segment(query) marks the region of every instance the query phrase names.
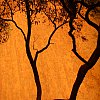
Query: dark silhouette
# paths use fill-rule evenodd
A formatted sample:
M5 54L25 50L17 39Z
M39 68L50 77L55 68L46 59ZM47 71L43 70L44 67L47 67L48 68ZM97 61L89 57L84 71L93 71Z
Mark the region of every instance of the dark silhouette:
M41 100L42 92L42 91L39 75L36 64L37 60L39 54L48 48L50 44L54 44L49 42L51 41L51 39L56 31L62 26L67 23L67 18L59 25L57 26L55 22L59 22L63 20L60 19L56 17L58 17L57 14L55 2L54 3L53 5L55 6L55 10L54 8L56 15L52 20L52 17L50 17L54 14L50 13L50 9L51 10L53 9L49 8L49 13L48 15L46 11L47 8L45 8L46 3L40 1L40 2L37 0L37 3L35 4L36 3L31 0L12 0L14 1L3 0L1 4L1 7L4 8L0 10L1 15L0 16L0 20L2 20L4 22L13 22L18 29L20 30L23 35L25 41L26 53L30 63L32 67L34 76L37 89L37 98L35 99L40 100ZM41 50L37 50L35 55L34 59L33 59L30 49L30 40L32 32L31 33L32 28L32 24L34 21L36 25L37 24L39 23L35 21L36 14L41 12L40 11L40 10L45 14L52 23L54 25L54 29L50 35L48 41L48 42ZM18 12L16 11L24 12L26 13L27 19L27 26L28 28L27 33L27 37L25 34L23 30L23 29L20 28L14 20L13 15L14 17L14 13ZM32 20L32 16L34 13L35 17L34 16ZM34 10L33 11L33 6L36 9ZM17 4L15 5L14 3L16 2ZM34 49L34 46L33 49L35 50L37 49ZM61 16L62 17L65 15ZM37 4L38 2L38 6ZM4 28L6 28L5 26ZM65 14L66 16L66 13Z
M9 38L9 32L8 31L10 30L10 26L9 23L5 22L5 21L0 19L0 44L7 42Z
M72 89L71 94L69 99L72 100L76 100L76 97L80 86L82 82L83 81L86 74L96 63L98 60L100 56L100 26L99 26L93 22L89 19L89 15L90 11L94 10L96 7L100 7L100 3L99 1L97 2L92 3L92 5L89 1L88 3L84 2L84 0L75 0L77 1L71 0L66 0L68 4L67 6L64 0L60 0L64 8L68 13L70 18L69 24L70 28L69 35L72 39L73 41L73 48L72 50L77 57L86 64L81 65L81 67L79 69L76 80L75 81ZM76 14L78 13L79 14L81 18L85 20L88 24L96 29L98 33L98 36L97 45L94 51L90 57L88 61L87 61L78 54L76 50L76 43L74 35L72 33L75 29L73 25L73 22L76 17ZM81 15L80 10L81 12L82 6L84 6L88 9L87 10L85 14L85 17ZM79 3L81 5L78 12L77 12L76 5Z
M48 48L50 44L54 44L50 42L53 36L56 31L57 30L64 25L64 24L69 23L69 25L70 29L68 33L69 35L72 39L73 44L73 48L72 50L75 55L84 63L79 69L76 80L75 80L71 93L69 100L76 100L76 97L80 86L86 74L96 63L100 56L100 26L99 26L90 20L89 17L90 12L93 10L96 12L98 10L97 7L100 7L100 2L97 0L95 2L91 2L91 0L8 0L2 0L2 2L0 2L1 9L0 10L0 20L7 22L5 21L13 22L15 25L21 32L23 36L25 41L26 53L30 63L32 67L36 85L37 89L37 100L41 100L42 92L42 90L39 75L36 64L38 56L41 53ZM98 33L98 36L97 45L94 51L88 61L87 61L82 57L79 55L76 49L76 42L73 32L75 29L73 25L74 20L77 18L77 14L88 23L88 24L96 29ZM44 13L45 15L48 19L54 26L54 30L52 32L49 37L48 42L42 49L36 51L36 53L34 59L33 58L30 49L30 40L32 32L31 33L32 28L32 24L34 21L36 25L38 25L38 21L35 21L35 20L37 13ZM27 37L26 35L22 29L18 26L13 17L15 15L13 14L17 12L18 11L26 13L27 23L28 30L27 31ZM82 6L86 7L87 9L84 16L81 14ZM52 4L52 6L50 7L48 6L48 2ZM62 8L57 8L57 6L58 5ZM83 36L82 39L86 40L85 36L84 38ZM58 100L60 99L56 99L54 100ZM79 4L80 6L77 5ZM32 16L34 15L35 17Z

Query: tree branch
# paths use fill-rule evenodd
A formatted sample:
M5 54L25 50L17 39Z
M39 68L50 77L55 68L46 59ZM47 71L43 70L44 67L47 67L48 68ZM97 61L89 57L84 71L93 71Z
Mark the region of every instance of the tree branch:
M88 4L83 1L85 0L78 1L76 0L75 3L76 4L81 3L79 4L86 6L84 7L89 8L91 6L89 5Z
M0 19L4 20L5 21L13 22L16 27L21 31L24 37L25 42L26 41L26 37L24 31L23 32L22 28L19 27L16 22L12 19L4 19L0 17Z
M88 61L88 66L86 63L80 67L78 72L77 77L75 81L71 92L70 99L71 100L76 100L76 97L80 86L82 82L83 81L86 74L96 63L98 60L100 56L100 26L97 25L91 21L90 22L89 16L89 12L93 9L98 6L100 7L100 2L98 3L93 6L93 5L90 7L88 9L86 13L85 18L84 18L87 23L91 26L92 26L96 29L98 33L98 37L96 49L94 51Z
M13 12L7 0L4 1L7 3L7 4L11 12L11 17L13 21Z
M56 28L56 24L55 24L54 20L51 19L46 13L45 11L44 13L47 17L54 25L55 29Z
M67 6L66 5L64 1L65 0L60 0L60 2L61 2L64 9L66 10L69 15L71 15L71 13Z
M55 0L54 0L54 4L52 1L51 3L53 4L55 11L56 16L54 17L53 24L56 19L57 15L57 14L55 2Z
M75 8L76 10L76 6L73 1L74 0L72 0L68 3L70 3L69 5L71 6L71 4L72 2L73 3L72 8L72 12L70 12L70 11L66 5L64 1L65 0L60 0L63 6L68 13L69 13L70 19L69 23L70 31L68 32L70 37L72 38L73 45L73 49L72 50L75 55L83 62L87 64L88 64L86 60L82 57L80 56L76 50L76 41L74 35L72 33L75 29L73 26L73 20L74 20L76 16L76 12ZM74 11L75 9L75 13Z
M73 23L73 19L70 19L69 25L70 27L70 31L68 32L70 37L72 38L73 45L73 49L72 50L75 55L83 62L87 64L88 64L86 60L78 54L78 53L76 49L76 41L74 35L72 33L74 30L74 28L72 24Z
M48 40L48 41L47 45L43 48L41 50L37 51L38 54L42 52L48 48L51 43L50 42L53 36L57 29L58 29L62 26L68 22L69 21L66 21L57 27L55 27L55 28L51 34Z

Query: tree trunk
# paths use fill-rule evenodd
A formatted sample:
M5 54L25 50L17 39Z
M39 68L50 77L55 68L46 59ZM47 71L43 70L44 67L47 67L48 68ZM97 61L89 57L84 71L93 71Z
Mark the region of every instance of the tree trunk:
M87 65L85 64L81 66L78 72L78 74L75 82L73 86L72 93L71 91L70 99L68 100L76 100L77 93L82 82L88 70L87 69Z
M82 65L79 70L77 76L77 77L74 83L70 97L70 100L76 100L76 97L80 86L83 81L86 74L96 63L98 60L100 56L100 47L98 46L93 53L88 62L88 66L87 64ZM100 37L99 36L99 38L100 38Z
M28 31L27 35L26 44L26 52L30 63L33 71L34 76L37 89L37 96L36 100L41 100L41 97L42 93L40 81L38 71L36 65L37 58L38 56L38 55L37 51L34 59L34 61L31 54L29 43L30 44L31 30L31 21L30 10L30 6L28 0L25 0L26 8L26 10L27 14L26 12L27 18Z
M37 56L38 57L37 53L35 59L33 60L30 50L29 46L26 42L26 51L30 64L31 64L34 76L37 89L37 99L35 100L41 100L41 97L42 93L40 81L38 71L36 65L37 58L36 60Z

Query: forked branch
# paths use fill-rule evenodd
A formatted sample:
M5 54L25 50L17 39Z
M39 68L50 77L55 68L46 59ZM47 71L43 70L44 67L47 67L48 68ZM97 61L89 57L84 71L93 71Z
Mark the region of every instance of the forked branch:
M89 64L87 65L86 63L80 67L78 72L77 77L75 81L71 92L70 99L71 100L76 100L76 97L80 86L84 79L87 72L95 65L98 60L100 56L100 26L99 26L91 21L90 22L89 16L89 12L95 8L96 7L100 7L100 2L98 2L98 3L93 5L90 7L89 7L87 11L84 20L85 18L85 20L88 24L96 29L98 33L98 37L97 44L96 48L89 59L87 63Z
M74 38L73 32L75 29L73 25L73 21L74 21L74 19L76 18L76 15L75 14L76 12L74 12L72 13L72 12L70 12L70 11L66 5L63 0L61 0L61 2L64 8L69 13L69 16L70 16L69 27L70 27L70 31L68 32L70 37L72 38L72 43L73 43L73 49L72 49L73 52L83 62L87 64L88 64L87 61L83 57L80 56L76 49L76 40L75 37ZM75 7L72 8L73 9L72 11L74 11L75 9L73 9L73 8L75 8ZM73 5L74 6L74 4ZM76 5L75 6L76 6ZM74 13L74 14L73 13ZM74 15L74 16L73 16Z
M60 25L57 27L55 25L55 28L49 37L47 45L43 48L40 50L36 52L39 53L40 53L47 49L51 43L50 42L54 34L57 30L58 29L65 24L69 22L67 21L64 22Z

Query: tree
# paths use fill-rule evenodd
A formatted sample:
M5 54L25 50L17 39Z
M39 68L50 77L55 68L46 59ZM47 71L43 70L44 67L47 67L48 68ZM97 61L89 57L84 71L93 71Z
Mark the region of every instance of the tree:
M22 32L24 38L26 50L27 56L32 67L35 80L37 88L37 100L41 100L42 91L40 81L38 72L36 64L37 60L39 54L48 48L50 44L53 44L50 41L57 29L64 25L64 24L69 23L69 25L70 29L68 33L69 35L72 39L73 44L73 48L72 50L75 55L83 62L84 62L84 65L81 65L78 72L77 77L75 81L72 89L71 94L69 99L72 100L76 100L76 97L80 86L86 74L95 64L99 58L100 56L100 26L96 24L89 19L90 12L93 11L99 12L98 8L96 7L100 7L100 3L99 0L94 0L96 1L92 2L89 0L2 0L1 4L0 13L0 21L1 19L4 23L9 21L13 22L18 29ZM73 24L76 18L77 18L77 14L91 26L93 27L97 30L98 34L97 46L96 47L94 51L88 61L87 61L82 57L79 54L76 49L76 40L73 34L73 33L75 29ZM54 25L54 29L49 37L48 42L41 50L37 50L35 56L35 57L33 60L32 55L30 49L30 43L32 23L35 21L35 24L39 24L35 20L37 13L45 14L50 22ZM13 17L16 12L17 12L19 11L26 14L28 31L26 36L22 29L18 26ZM86 7L87 10L84 15L81 13L82 7Z
M40 0L41 1L37 0L36 1L34 0L2 0L2 2L0 2L0 21L2 21L2 23L0 23L1 26L3 22L3 24L4 26L6 22L13 22L16 27L16 28L20 30L24 38L25 43L26 51L27 56L32 67L34 76L37 89L37 100L41 100L42 91L41 86L39 75L36 64L38 56L38 55L48 48L50 44L53 44L49 41L51 41L51 39L56 31L58 29L62 26L67 23L67 15L66 11L64 14L61 12L65 11L61 8L56 8L57 1L55 2L56 1L51 1L51 0L47 2L46 0L45 2ZM50 21L54 26L54 30L52 32L49 37L48 42L41 50L36 50L35 48L36 52L35 56L33 59L32 56L30 49L30 40L32 32L31 33L32 27L32 23L35 22L35 24L38 24L37 20L36 22L35 20L37 13L44 13ZM26 15L27 22L27 26L28 30L27 31L27 36L24 32L23 29L19 27L13 17L16 12L25 13ZM3 29L1 30L8 28L5 26L0 28ZM49 7L50 2L53 5ZM58 1L58 7L61 6L61 4L60 6ZM58 14L57 12L58 10ZM66 18L63 18L64 17ZM34 47L33 48L34 50Z
M89 19L89 15L92 10L95 10L95 8L100 7L100 2L98 1L90 2L92 1L86 0L66 0L66 1L65 3L65 0L59 0L61 1L64 8L68 13L70 18L69 24L70 28L69 34L72 39L73 43L73 48L72 50L75 55L83 62L85 63L82 65L81 66L79 69L76 80L75 80L71 93L69 100L76 100L76 98L79 88L81 84L84 79L85 76L90 69L93 68L93 67L96 63L98 60L100 56L100 51L99 53L100 49L100 26L93 22ZM74 35L72 34L75 29L73 25L74 19L76 18L76 14L80 14L78 15L83 19L91 26L97 30L98 34L97 45L94 51L91 55L88 61L87 61L82 57L80 56L76 50L76 41ZM87 8L87 12L86 10L85 15L82 15L81 10L82 10L82 6L86 7ZM77 11L76 7L77 9L77 7L79 3L80 5L79 9L78 7L79 10ZM66 3L67 2L67 5Z

